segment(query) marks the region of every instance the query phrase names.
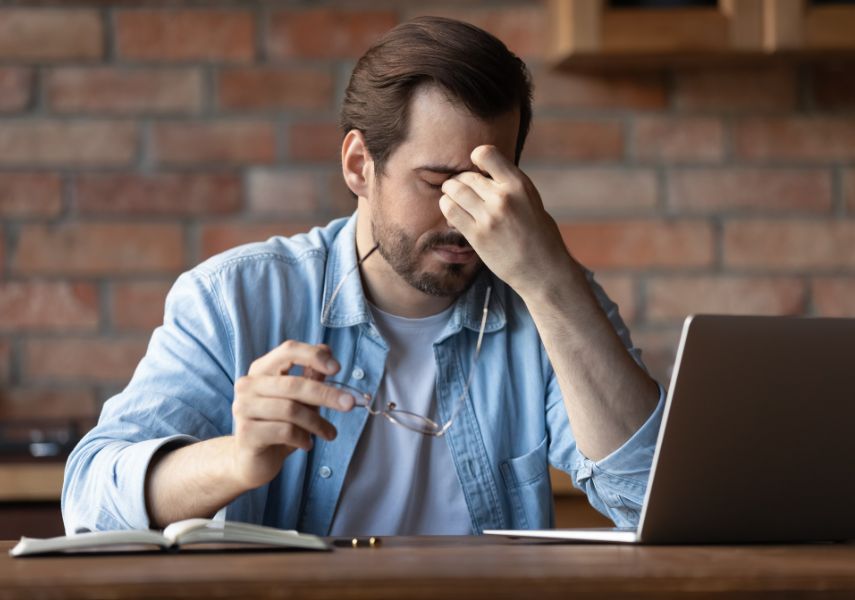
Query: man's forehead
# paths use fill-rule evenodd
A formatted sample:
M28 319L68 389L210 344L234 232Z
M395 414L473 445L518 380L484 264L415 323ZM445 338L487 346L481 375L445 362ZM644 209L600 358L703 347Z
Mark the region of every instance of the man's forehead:
M518 111L514 110L491 119L483 119L474 115L461 104L450 99L444 91L434 86L422 86L416 90L410 102L406 134L400 144L393 152L392 161L409 170L453 176L465 171L478 171L470 159L471 152L477 147L484 144L494 144L508 159L513 160L518 130Z

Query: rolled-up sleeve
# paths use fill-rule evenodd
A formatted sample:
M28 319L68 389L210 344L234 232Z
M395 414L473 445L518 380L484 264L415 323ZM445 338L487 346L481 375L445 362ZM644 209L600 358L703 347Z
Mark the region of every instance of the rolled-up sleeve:
M593 461L577 450L577 460L570 471L574 485L585 492L591 505L600 512L610 518L619 527L637 527L645 494L664 408L664 389L659 385L660 397L657 406L643 425L623 444L606 457L598 461Z
M618 448L602 459L594 461L585 456L578 448L572 433L561 393L554 373L552 371L547 396L547 416L551 438L549 454L551 463L571 476L574 485L585 493L591 506L609 518L619 527L636 527L639 521L663 414L666 394L662 385L658 383L659 395L658 404L641 427ZM627 350L638 364L647 371L641 359L641 351L633 345L628 329L620 316L617 305L609 298L588 271L588 279L600 305Z
M154 331L146 353L126 389L106 402L97 425L77 445L67 460L62 495L62 511L66 532L89 531L150 527L145 498L145 481L149 463L157 451L166 446L176 446L231 433L234 359L229 342L231 335L210 280L191 271L178 279L167 297L164 323Z

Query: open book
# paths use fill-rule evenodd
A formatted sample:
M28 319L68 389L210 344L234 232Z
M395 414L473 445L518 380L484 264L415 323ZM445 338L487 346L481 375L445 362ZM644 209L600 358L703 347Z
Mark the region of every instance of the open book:
M318 550L328 550L329 546L320 537L295 531L238 522L193 518L172 523L161 532L153 530L125 530L90 532L44 539L22 537L17 545L9 551L12 556L21 556L51 553L102 552L142 550L147 548L176 549L190 544L253 545L260 547L275 547Z

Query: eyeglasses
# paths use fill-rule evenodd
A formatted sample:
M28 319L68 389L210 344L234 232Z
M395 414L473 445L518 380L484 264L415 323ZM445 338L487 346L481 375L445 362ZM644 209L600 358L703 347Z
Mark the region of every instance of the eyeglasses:
M447 422L443 424L439 423L428 417L399 408L394 402L383 402L364 391L340 381L328 380L323 383L335 387L351 395L356 405L364 408L373 416L381 415L395 424L424 435L440 437L446 433L463 407L475 370L479 356L486 323L492 286L488 286L485 295L479 332L468 376L464 387ZM335 288L322 312L322 322L326 323L330 308L348 277L370 256L378 249L379 243L361 258L357 262L339 282Z

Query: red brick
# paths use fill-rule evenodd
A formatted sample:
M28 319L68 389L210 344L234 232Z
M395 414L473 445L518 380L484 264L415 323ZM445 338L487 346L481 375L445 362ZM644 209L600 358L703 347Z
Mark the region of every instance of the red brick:
M822 316L841 317L855 317L855 277L830 277L826 278L818 278L812 281L811 287L813 303L816 313Z
M833 117L790 117L788 118L768 118L746 119L736 125L734 132L734 148L737 158L748 159L821 161L848 160L855 159L855 118Z
M841 64L822 64L814 66L811 72L811 86L814 104L821 110L833 110L850 111L855 110L855 63L843 63Z
M144 354L147 346L147 340L139 338L119 339L73 338L54 338L50 339L29 339L24 344L24 371L26 379L40 381L88 381L126 383Z
M119 12L116 17L116 45L118 56L124 59L162 61L187 61L191 60L218 61L250 61L255 55L255 31L254 18L251 12L242 10L173 9L169 10L128 10Z
M624 322L630 324L636 320L638 313L638 304L636 294L636 285L633 277L622 275L596 275L595 279L603 288L611 300L615 302L619 308L619 312Z
M178 122L154 125L152 134L153 154L159 163L183 165L205 163L232 164L255 163L269 163L274 160L276 153L276 143L273 123L254 121L222 121L210 123L182 123Z
M6 218L47 217L56 217L62 209L61 186L61 181L58 175L47 173L0 173L0 217Z
M721 121L712 118L664 117L636 117L634 124L634 153L636 158L643 161L686 162L717 162L724 158L724 131Z
M0 165L75 166L118 166L130 164L135 158L137 142L137 129L133 123L114 121L66 121L38 120L0 123Z
M844 200L848 207L848 211L850 214L855 213L855 169L849 169L843 172L843 192Z
M410 10L405 13L406 19L425 14L447 17L471 23L491 33L500 39L510 50L524 59L542 58L546 56L549 26L548 13L540 2L532 2L514 6L475 8L447 8L438 6L428 9Z
M371 10L353 11L322 8L318 9L278 11L271 16L266 47L270 56L277 59L288 58L358 58L384 33L397 24L397 14L392 11L375 11Z
M11 352L12 350L10 340L0 339L0 384L8 382L11 369Z
M679 327L662 328L658 327L653 330L647 330L637 327L632 330L632 337L634 345L642 350L642 359L652 377L662 384L667 391L671 378L681 331Z
M76 183L76 206L82 214L113 214L204 215L236 212L241 206L241 181L237 175L225 173L205 174L175 173L159 173L150 175L134 174L102 174L80 175Z
M798 88L796 69L787 66L753 68L689 69L679 71L676 75L675 92L675 103L678 109L692 111L709 111L724 112L747 111L789 111L797 108L797 92Z
M202 79L200 71L193 69L122 69L101 67L97 68L62 68L49 73L46 84L47 102L52 111L62 113L183 113L198 112L202 105Z
M526 171L537 188L547 210L556 214L585 213L624 214L628 212L649 212L656 207L658 190L655 171L642 169L574 168L533 168Z
M832 205L832 186L831 173L825 170L813 169L784 170L778 169L725 168L689 169L670 172L668 180L668 203L671 208L683 212L697 212L708 213L732 211L769 212L785 211L796 212L830 212Z
M327 174L327 195L330 200L330 206L331 216L338 217L350 216L356 208L357 200L345 183L340 168Z
M799 270L851 268L855 267L855 222L822 220L811 221L795 220L749 220L726 223L724 229L724 264L731 268L759 268L773 270Z
M0 60L20 60L31 61L97 59L103 56L103 29L100 14L94 10L29 9L4 7L0 14Z
M12 269L18 273L29 273L75 275L91 275L176 272L185 267L182 229L180 225L174 224L102 223L75 223L51 227L42 225L25 225L21 227L18 243L12 262Z
M90 389L69 389L64 386L58 389L50 388L14 388L4 389L0 401L0 419L43 419L47 418L64 419L89 419L97 417L99 409L94 391Z
M577 222L561 225L562 236L573 255L586 266L592 269L604 268L611 269L677 268L711 266L714 260L714 241L712 227L706 222L689 221L623 220L619 221L605 221Z
M275 68L235 68L222 71L218 78L218 102L221 109L247 110L329 109L333 101L333 80L330 72L315 69L279 67Z
M338 162L341 158L342 143L344 136L338 124L334 122L309 122L301 120L293 123L289 128L288 143L288 158L295 160L326 162Z
M255 169L251 172L248 179L249 189L249 208L253 213L276 215L284 217L307 216L318 210L320 201L317 177L312 173L302 171L281 172Z
M527 159L539 159L585 161L611 161L623 159L624 154L624 136L620 122L613 120L598 120L586 121L545 118L534 120L523 156Z
M796 278L750 277L728 276L691 276L693 277L655 278L647 282L647 316L650 321L664 321L681 322L687 315L701 313L779 315L800 314L804 312L806 295L804 282Z
M112 293L112 308L113 324L115 328L121 331L149 331L163 323L165 297L171 287L171 282L161 281L135 281L133 282L120 282L113 284Z
M321 222L307 223L283 222L277 223L242 223L207 225L202 227L201 236L201 256L206 258L240 245L255 242L264 241L273 236L291 236L309 231L313 226L326 224Z
M99 319L98 289L93 285L80 283L27 281L9 281L0 284L0 329L12 331L33 330L93 330L97 328Z
M542 67L533 71L534 87L534 104L536 108L552 108L610 110L657 110L667 108L666 80L662 74L653 74L571 73Z
M24 110L31 103L33 84L33 75L31 70L17 67L0 67L0 112L11 112Z

